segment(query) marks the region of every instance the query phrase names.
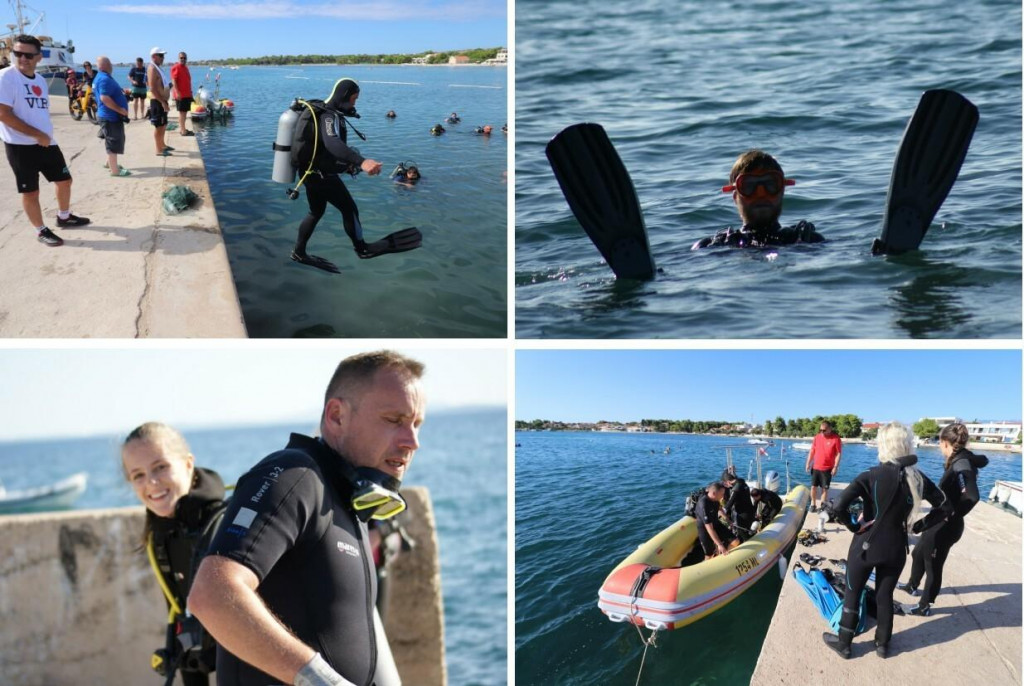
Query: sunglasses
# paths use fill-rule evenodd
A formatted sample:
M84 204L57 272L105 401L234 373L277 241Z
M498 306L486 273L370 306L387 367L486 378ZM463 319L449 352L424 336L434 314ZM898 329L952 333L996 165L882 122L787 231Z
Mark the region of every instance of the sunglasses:
M748 173L739 175L734 183L723 187L721 192L737 192L744 197L751 197L755 195L758 187L762 187L768 196L778 196L784 186L793 186L796 182L791 179L785 179L779 171L769 171L764 173L752 174Z
M40 54L39 52L24 52L13 50L12 53L16 58L21 58L30 59L34 58Z

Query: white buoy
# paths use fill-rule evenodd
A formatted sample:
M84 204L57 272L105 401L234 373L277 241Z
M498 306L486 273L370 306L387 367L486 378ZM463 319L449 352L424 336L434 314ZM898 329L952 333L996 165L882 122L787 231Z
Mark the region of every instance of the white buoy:
M780 578L784 580L788 566L788 562L784 556L780 555L778 563Z

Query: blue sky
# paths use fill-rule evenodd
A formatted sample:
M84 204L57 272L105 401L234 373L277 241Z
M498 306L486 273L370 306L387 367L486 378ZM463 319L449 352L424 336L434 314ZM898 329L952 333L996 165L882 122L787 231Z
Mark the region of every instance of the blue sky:
M139 0L135 2L82 2L78 0L34 0L32 6L45 12L45 30L57 40L73 39L77 64L104 53L116 62L125 62L140 56L147 59L150 48L157 45L172 54L185 49L192 61L232 57L253 57L276 54L364 54L435 51L507 45L506 0L340 0L333 2L314 0L220 0L213 2ZM6 2L1 9L4 24L14 22L14 9Z
M244 348L166 350L134 345L121 349L0 350L0 442L31 438L120 434L142 422L156 419L184 428L265 424L284 421L318 421L326 386L339 360L350 354L376 349L380 346L326 342L272 349L248 340ZM461 350L409 349L402 346L390 346L426 364L424 382L428 413L470 406L505 406L507 401L506 350Z
M516 420L546 419L563 421L638 420L645 418L712 419L761 422L780 415L786 418L852 413L866 421L885 420L916 421L924 416L958 416L963 419L1020 420L1022 409L1022 371L1020 351L751 350L625 351L574 350L566 351L519 350L516 355Z

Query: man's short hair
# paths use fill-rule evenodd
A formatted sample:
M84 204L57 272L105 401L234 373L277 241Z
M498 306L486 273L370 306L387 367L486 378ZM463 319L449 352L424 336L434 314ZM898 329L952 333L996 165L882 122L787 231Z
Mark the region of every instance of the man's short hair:
M734 183L739 175L758 168L779 171L777 172L784 173L782 167L774 157L766 152L758 149L751 149L741 155L734 164L731 170L729 179L730 183Z
M721 490L722 491L727 490L725 485L720 481L713 481L706 489L708 493L715 491Z
M325 394L324 405L332 398L341 398L351 401L360 396L377 372L383 369L389 369L405 375L409 379L421 379L425 366L420 362L404 356L394 351L381 350L372 352L357 354L344 359L337 367L329 383Z
M750 489L750 493L751 497L760 497L762 493L760 488L755 487Z
M725 483L731 482L737 480L737 476L727 468L722 473L720 478L720 482Z
M819 425L819 427L822 426L826 426L830 429L832 429L833 428L831 422L827 420L822 420Z
M41 52L42 44L38 38L32 35L26 34L21 34L14 39L14 43L30 44L34 46L36 50Z

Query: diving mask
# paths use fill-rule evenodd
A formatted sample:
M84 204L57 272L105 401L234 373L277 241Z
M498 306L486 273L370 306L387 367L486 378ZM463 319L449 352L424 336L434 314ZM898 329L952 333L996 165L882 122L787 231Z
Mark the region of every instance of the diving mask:
M744 197L753 197L757 192L758 187L763 188L768 196L774 197L780 194L784 186L793 186L796 182L791 179L785 179L782 173L778 171L772 170L758 173L745 173L738 176L733 184L722 187L722 192L730 192L735 191Z
M371 518L377 520L385 520L395 516L404 511L407 506L405 500L399 493L400 481L381 471L365 467L356 468L356 477L353 483L353 494L351 498L351 504L357 515L363 521L367 521Z

